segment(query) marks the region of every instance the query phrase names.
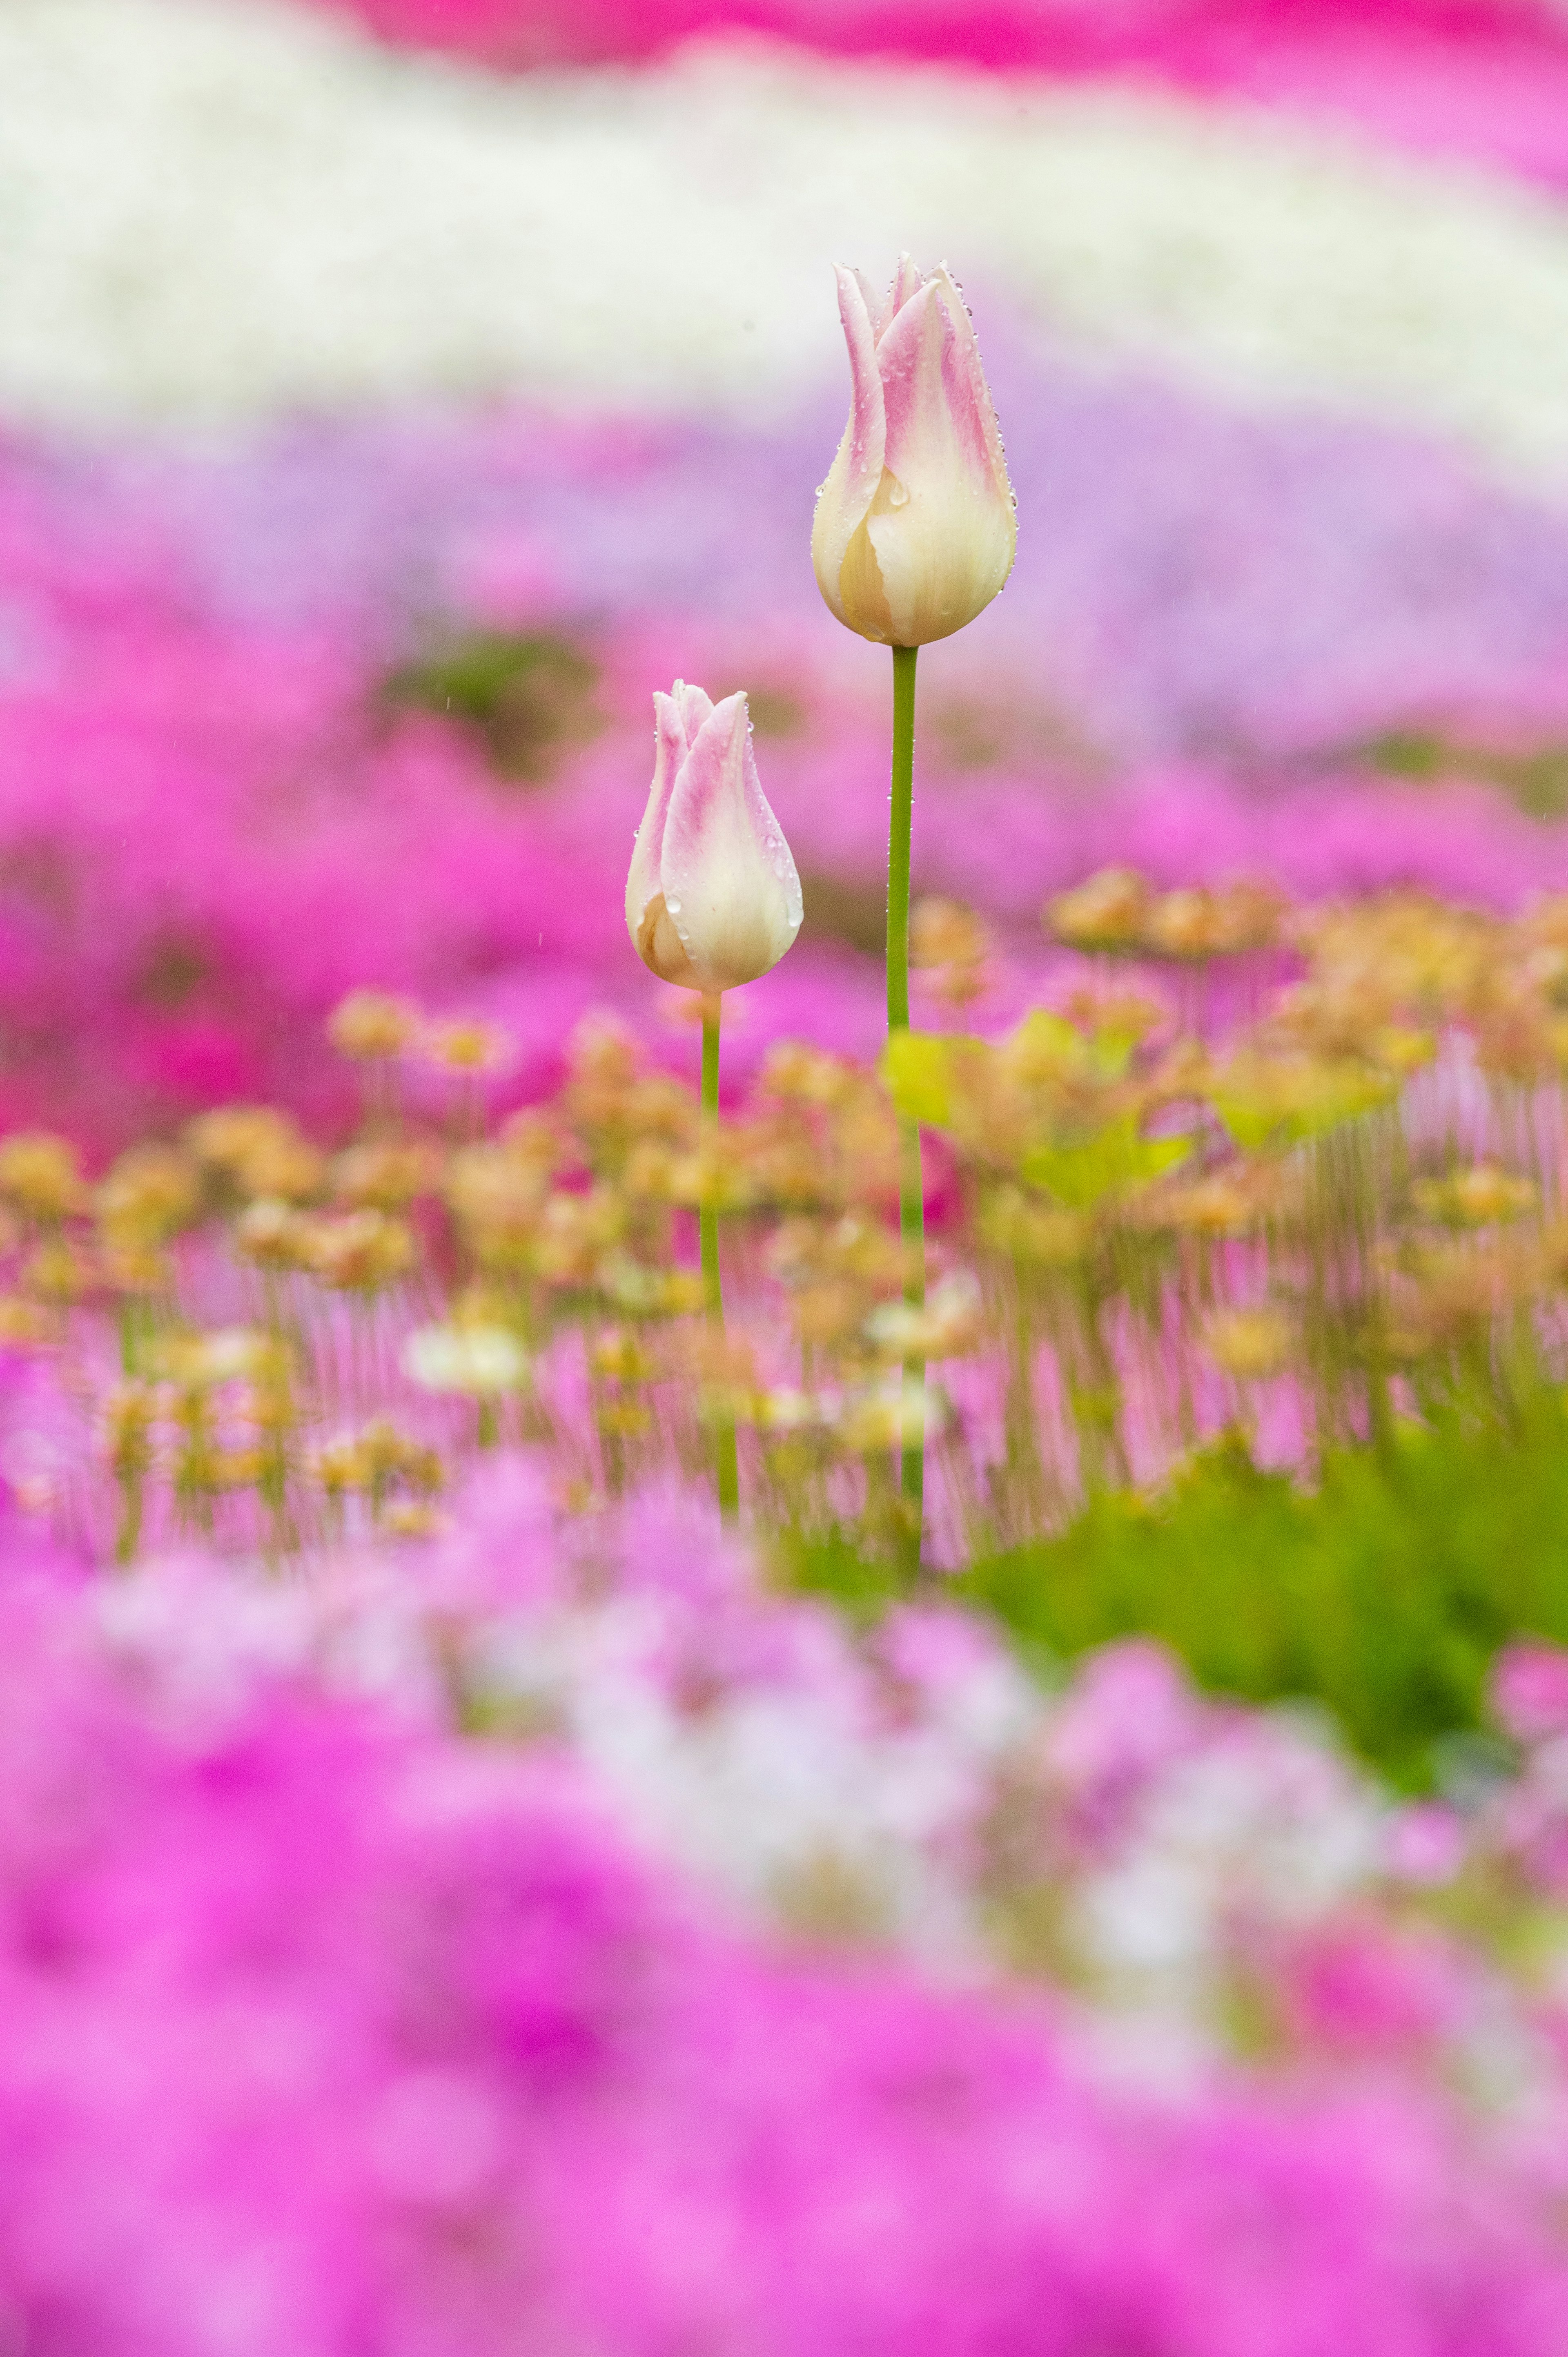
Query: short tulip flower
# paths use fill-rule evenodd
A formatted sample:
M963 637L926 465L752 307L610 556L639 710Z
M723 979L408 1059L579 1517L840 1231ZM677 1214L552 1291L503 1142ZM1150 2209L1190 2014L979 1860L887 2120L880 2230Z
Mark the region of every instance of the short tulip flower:
M671 694L655 694L656 770L627 883L626 913L630 938L645 963L665 981L703 994L702 1116L705 1143L717 1137L721 994L769 972L792 944L802 920L802 895L794 862L757 778L746 695L739 692L714 705L702 689L677 682ZM709 1319L722 1338L723 1303L716 1205L705 1199L699 1208L700 1252ZM738 1473L734 1424L721 1421L714 1435L718 1498L723 1518L733 1520L738 1509Z
M750 982L770 970L790 947L801 924L802 900L799 877L788 845L760 787L751 743L746 697L738 692L714 705L702 689L677 682L671 695L655 694L656 770L629 872L625 909L630 938L645 963L666 982L711 995Z
M869 640L909 649L949 636L976 618L1006 583L1016 551L1016 518L997 420L970 317L945 264L923 278L906 254L887 296L880 301L860 273L838 269L839 298L852 370L852 407L845 433L816 506L811 556L823 597L837 619Z

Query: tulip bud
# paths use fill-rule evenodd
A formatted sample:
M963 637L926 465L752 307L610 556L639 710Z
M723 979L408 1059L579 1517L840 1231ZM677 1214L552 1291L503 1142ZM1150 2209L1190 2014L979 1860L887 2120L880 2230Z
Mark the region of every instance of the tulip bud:
M746 694L738 692L714 705L701 689L676 682L671 696L655 694L656 764L651 791L631 863L626 904L628 932L644 963L667 983L706 993L721 992L756 979L775 965L793 942L802 919L802 894L791 854L761 790L752 750Z
M812 533L812 560L823 597L837 619L865 639L911 648L950 635L974 619L1004 586L1016 553L1016 517L1000 434L972 321L945 264L924 279L905 254L886 299L880 302L860 273L838 268L840 306L852 369L852 407L843 441L818 498Z

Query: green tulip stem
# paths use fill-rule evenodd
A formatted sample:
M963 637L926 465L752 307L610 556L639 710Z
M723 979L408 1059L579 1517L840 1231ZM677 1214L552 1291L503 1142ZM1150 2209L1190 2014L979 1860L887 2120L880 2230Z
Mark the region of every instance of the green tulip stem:
M889 845L886 948L887 1018L889 1034L909 1028L908 943L917 647L893 648L894 710ZM925 1246L921 1147L918 1123L899 1120L899 1217L905 1263L904 1297L911 1308L923 1308L925 1293ZM901 1460L901 1492L912 1522L914 1555L918 1558L923 1502L924 1449L922 1436L906 1439ZM918 1355L904 1361L904 1395L913 1407L923 1399L925 1363Z
M700 1254L706 1316L713 1329L722 1337L725 1324L717 1224L715 1157L706 1151L699 1206ZM703 995L702 1124L704 1148L715 1141L718 1119L722 994L715 992ZM726 1524L735 1522L738 1512L738 1474L736 1434L733 1422L724 1417L714 1426L715 1469L721 1516Z

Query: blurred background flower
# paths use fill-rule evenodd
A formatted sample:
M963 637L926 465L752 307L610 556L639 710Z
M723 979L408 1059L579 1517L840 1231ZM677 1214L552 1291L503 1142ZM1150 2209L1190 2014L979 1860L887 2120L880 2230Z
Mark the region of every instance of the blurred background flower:
M357 16L259 0L9 0L0 14L0 1114L65 1119L100 1145L211 1101L267 1092L333 1118L343 1088L318 1029L346 989L372 985L489 1017L517 1042L500 1092L523 1099L553 1082L572 1019L597 1004L681 1056L620 937L615 884L636 822L648 679L684 672L750 692L774 803L801 867L808 920L795 960L748 992L750 1054L800 1026L800 992L829 991L840 1027L873 1026L885 759L879 699L815 597L808 547L812 491L843 417L831 263L852 254L881 277L905 245L962 264L1029 528L1004 597L926 666L916 880L976 904L1026 969L1041 899L1112 858L1190 886L1246 870L1301 893L1413 879L1501 906L1568 874L1568 417L1559 391L1568 336L1568 30L1528 5L1359 0L1284 18L1247 0L1121 5L549 7L522 0L371 0Z

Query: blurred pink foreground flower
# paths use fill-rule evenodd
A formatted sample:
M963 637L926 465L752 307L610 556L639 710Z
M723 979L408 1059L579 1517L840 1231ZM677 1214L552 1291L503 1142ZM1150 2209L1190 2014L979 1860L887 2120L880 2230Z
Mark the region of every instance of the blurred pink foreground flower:
M1536 1743L1568 1733L1568 1654L1557 1646L1522 1641L1508 1647L1498 1658L1493 1673L1492 1700L1495 1716L1507 1733L1521 1744Z
M823 597L838 619L868 640L907 649L947 637L971 622L1000 591L1013 568L1017 522L998 425L970 317L945 264L925 279L904 254L886 298L879 301L860 272L838 268L840 306L853 372L852 406L843 438L818 500L812 535L813 562Z
M788 845L760 787L751 744L746 696L737 692L715 705L701 688L676 682L671 695L655 694L657 767L627 883L626 909L629 936L645 963L665 982L712 994L755 980L773 967L792 944L802 919L800 880Z
M202 1551L117 1587L113 1609L69 1566L31 1560L0 1521L0 2305L7 2347L64 2357L668 2357L673 2350L764 2357L1556 2357L1566 2343L1568 2292L1552 2168L1483 2155L1451 2105L1393 2073L1273 2091L1237 2079L1156 2097L1079 2062L1049 2002L926 1985L890 1955L834 1956L746 1934L618 1829L606 1790L562 1744L465 1740L443 1721L440 1676L366 1694L345 1656L329 1674L287 1633L327 1602L256 1582ZM466 1514L447 1555L368 1565L365 1634L396 1635L399 1587L434 1580L449 1631L488 1594L504 1615L575 1577L531 1492L513 1486ZM645 1627L660 1605L748 1679L782 1608L746 1598L736 1568L644 1503L612 1546ZM1405 2018L1409 1995L1377 1957L1349 1973L1353 2028L1372 2000Z

